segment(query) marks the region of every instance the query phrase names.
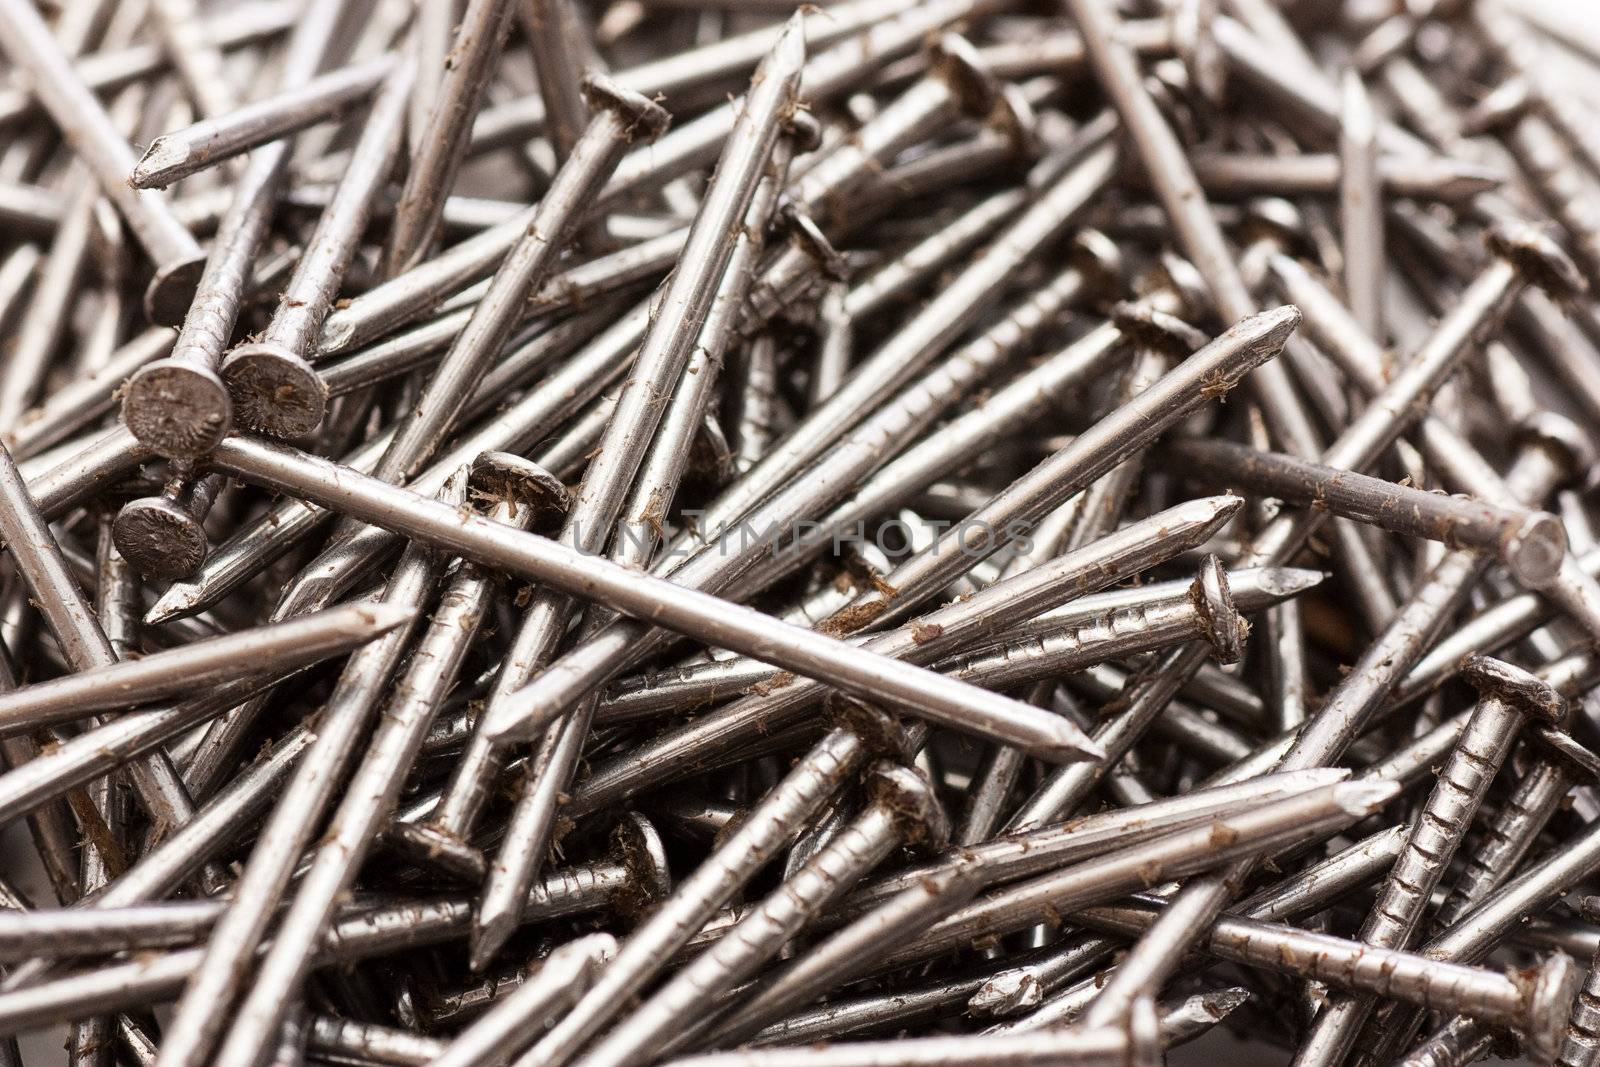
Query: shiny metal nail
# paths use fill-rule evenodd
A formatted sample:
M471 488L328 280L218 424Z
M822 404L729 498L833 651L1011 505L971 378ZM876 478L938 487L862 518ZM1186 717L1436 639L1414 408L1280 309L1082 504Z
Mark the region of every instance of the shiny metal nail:
M1553 1050L1577 981L1571 959L1560 953L1551 954L1531 973L1520 969L1502 972L1459 967L1410 953L1250 919L1226 917L1217 922L1203 947L1221 957L1308 978L1319 978L1344 987L1453 1012L1462 1012L1494 1023L1518 1027L1539 1048ZM1154 919L1154 909L1112 906L1081 912L1093 927L1128 933L1148 926Z
M446 506L286 448L232 437L212 454L212 460L239 477L288 490L366 521L373 521L459 552L485 565L544 580L574 596L594 597L617 611L646 614L656 623L700 634L715 644L782 662L776 664L801 673L822 673L834 684L869 695L894 693L893 699L922 712L970 722L974 703L986 707L985 720L1022 727L1016 741L1038 751L1070 757L1079 751L1078 732L1057 721L1041 722L1035 709L870 653L861 653L830 637L784 624L748 609L610 564L531 534L516 535L498 524L461 516Z
M933 662L943 651L988 631L1000 617L1011 619L1071 594L1084 576L1096 587L1124 569L1141 567L1147 556L1149 530L1164 529L1174 545L1225 522L1238 505L1220 497L1185 507L1190 519L1183 523L1170 511L1141 530L1136 524L1124 537L1111 537L1008 582L1003 582L865 643L862 647L920 662ZM641 788L663 776L725 758L728 753L819 702L825 691L820 687L794 681L761 691L682 728L670 730L639 745L627 760L613 760L598 766L573 799L578 807L603 803ZM1041 656L1056 653L1071 658L1096 637L1115 635L1120 627L1090 627L1093 635L1080 642L1078 632L1066 629L1057 644L1041 650ZM1188 602L1178 609L1190 625L1199 625ZM991 660L998 670L1010 669L1002 652ZM969 730L977 723L950 719L947 724Z
M136 498L123 505L117 514L113 530L119 552L145 577L158 579L186 577L203 565L211 547L203 524L224 485L219 475L195 478L175 478L166 484L159 495Z
M303 85L243 106L234 106L183 128L159 136L148 145L128 179L138 188L163 188L173 182L216 165L284 135L299 131L342 114L372 95L386 81L398 61L391 55L373 61L346 67L318 76Z
M253 953L264 937L295 864L329 804L336 773L349 762L354 747L414 631L416 614L435 579L440 562L426 549L415 548L386 585L383 603L412 612L412 621L367 644L349 660L329 701L315 744L298 765L255 848L226 915L219 922L201 962L187 985L163 1041L161 1057L167 1064L199 1063L210 1058L233 1016L215 1011L219 1003L236 1004L253 962ZM462 477L453 493L459 505L466 488Z
M1389 531L1492 552L1518 580L1536 589L1554 580L1566 550L1566 538L1559 519L1547 512L1507 509L1469 499L1448 497L1398 485L1352 471L1336 470L1280 454L1261 453L1227 442L1176 442L1171 453L1198 477L1270 495L1294 504L1311 507L1374 524Z
M923 844L940 849L948 840L949 824L930 784L909 768L880 764L869 775L866 786L870 800L857 816L715 944L674 975L613 1029L574 1061L594 1066L636 1064L672 1043L673 1033L697 1003L715 1000L746 979L831 901L837 899L900 844Z
M182 463L204 454L232 428L232 402L217 370L234 332L246 288L284 183L291 142L283 140L263 146L250 157L218 229L197 284L190 282L192 293L172 355L141 368L127 383L122 400L123 423L142 444ZM279 84L289 88L310 79L323 63L339 23L339 10L331 4L298 21L279 69ZM128 159L123 178L134 164Z
M959 862L953 868L928 875L885 901L821 943L743 1003L704 1040L710 1044L736 1043L790 1011L817 999L822 994L869 969L874 952L890 951L970 900L982 883L970 865Z
M385 252L384 273L392 277L427 257L436 239L440 209L464 155L462 150L485 87L491 75L510 28L513 5L507 0L469 0L457 25L447 63L438 81L435 99L427 124L414 144Z
M1600 1001L1596 996L1600 991L1600 967L1591 961L1588 975L1572 1003L1565 1034L1554 1061L1564 1067L1591 1067L1600 1056ZM1594 898L1585 898L1583 905L1584 914L1591 918L1595 915Z
M86 716L98 711L131 707L255 672L279 673L322 658L375 627L384 630L399 620L396 612L359 604L344 606L294 620L195 643L16 689L0 696L0 730L19 731Z
M1438 773L1439 781L1411 825L1406 845L1379 891L1378 899L1357 936L1379 947L1401 948L1414 936L1433 891L1466 833L1467 827L1527 717L1556 722L1566 713L1563 699L1547 683L1504 662L1480 657L1467 668L1468 677L1480 691L1480 699L1455 748ZM1313 1024L1300 1058L1331 1055L1331 1049L1347 1049L1373 1008L1372 998L1343 997L1329 1000ZM1545 982L1551 1001L1559 1001L1563 1013L1572 996L1572 979ZM1536 1048L1554 1048L1555 1038L1544 1024L1529 1035ZM1556 955L1556 966L1572 966L1566 956Z
M293 1002L316 947L333 920L336 903L347 892L366 853L398 799L406 774L492 603L495 585L491 576L470 565L458 571L433 609L428 626L417 642L409 668L399 677L398 698L389 701L364 755L352 773L346 798L333 809L330 826L305 872L217 1054L216 1063L253 1063L283 1020L283 1007ZM530 462L492 453L480 459L468 476L467 489L494 520L516 527L525 526L536 511L530 502L546 490L549 475Z
M1383 201L1378 173L1379 148L1373 109L1361 74L1352 70L1345 74L1341 94L1339 211L1344 262L1344 287L1353 315L1371 337L1382 339L1387 336L1384 317L1384 287L1386 283Z
M883 452L929 426L941 410L1043 328L1049 317L1091 284L1090 267L1075 267L1061 273L970 344L961 347L921 383L912 384L824 455L814 470L818 477L795 482L743 517L743 522L758 529L800 522L844 493L852 480L882 461ZM1121 333L1109 325L994 395L982 408L949 424L931 442L934 455L919 446L860 488L857 495L818 523L814 538L801 538L769 567L749 577L749 589L762 587L782 576L776 565L796 566L827 546L831 533L879 511L906 491L903 487L948 465L948 457L1009 425L1021 425L1040 411L1043 400L1091 373L1114 353ZM582 673L564 673L560 680L574 689L597 685L629 659L649 650L660 640L659 631L646 638L638 627L624 623L592 637ZM704 546L676 567L657 566L657 574L671 574L676 583L716 589L760 562L757 555L716 544ZM708 531L718 522L714 506L699 520ZM552 697L546 688L538 699L547 707L570 697ZM888 496L871 488L882 485L902 487ZM533 703L534 691L521 698ZM907 476L906 467L920 473Z
M993 891L940 922L903 949L890 954L883 964L924 959L966 943L981 932L994 933L1023 929L1053 911L1056 915L1111 898L1141 883L1141 877L1131 869L1144 864L1144 884L1218 867L1253 849L1271 848L1313 836L1317 827L1344 826L1380 806L1398 791L1392 784L1343 783L1328 786L1212 819L1211 824L1171 834ZM1219 825L1229 828L1225 843L1215 833ZM1242 832L1238 839L1231 836L1233 829Z
M180 320L198 283L204 257L199 245L172 213L169 204L160 195L133 190L126 179L135 162L131 150L91 90L80 80L68 57L33 5L18 0L5 10L6 31L0 42L19 69L30 71L32 88L57 125L67 136L108 199L113 202L154 265L155 276L145 294L146 310L155 321L171 324Z

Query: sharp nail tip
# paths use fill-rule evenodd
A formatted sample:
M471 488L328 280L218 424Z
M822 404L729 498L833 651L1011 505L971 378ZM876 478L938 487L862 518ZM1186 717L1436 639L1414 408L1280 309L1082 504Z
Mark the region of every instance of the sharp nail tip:
M474 974L482 974L495 959L509 938L511 931L506 917L497 915L474 926L469 951L469 966Z

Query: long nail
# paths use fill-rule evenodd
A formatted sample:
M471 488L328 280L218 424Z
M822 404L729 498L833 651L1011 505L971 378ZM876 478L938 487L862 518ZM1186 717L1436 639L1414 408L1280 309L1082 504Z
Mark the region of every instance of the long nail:
M1274 496L1294 504L1314 507L1379 526L1390 531L1493 552L1519 580L1536 589L1553 581L1566 550L1566 538L1559 519L1545 512L1514 511L1471 500L1440 496L1350 471L1338 470L1275 453L1260 453L1226 442L1180 442L1172 450L1197 475Z
M1220 866L1239 855L1312 836L1316 826L1343 826L1381 805L1397 791L1393 785L1344 783L1325 787L1215 819L1211 827L1177 831L1148 842L993 891L934 926L929 932L881 962L922 959L970 940L975 930L1012 930L1025 928L1053 907L1068 911L1115 896L1140 879L1131 869L1143 862L1150 879L1162 880ZM1211 832L1218 824L1242 831L1242 836L1223 845Z
M281 137L338 116L373 94L389 76L397 61L390 55L371 62L345 67L242 107L237 106L156 138L147 146L128 179L138 188L161 188Z
M896 591L892 598L877 593L861 599L844 613L880 622L900 616L959 572L963 565L996 551L1005 541L1003 531L1016 522L1029 526L1048 510L1146 443L1159 427L1170 425L1275 356L1300 320L1293 307L1283 307L1246 318L1179 365L996 496L957 527L943 534L935 545L902 564L886 579Z
M1114 580L1113 574L1140 569L1182 547L1195 545L1234 516L1239 505L1231 498L1209 498L1163 512L1161 520L1142 523L1013 580L987 590L964 603L927 614L912 625L863 643L862 648L884 655L910 658L916 662L934 662L943 650L991 629L995 624L995 610L1004 610L1014 619L1028 610L1024 605L1050 606L1086 577L1093 588ZM521 722L540 707L563 706L565 690L555 690L547 683L539 683L505 702L502 720L484 727L491 736L520 736ZM797 690L787 695L792 701L818 695ZM551 678L565 685L567 679Z
M338 189L322 216L280 298L278 309L261 337L231 350L218 369L230 392L236 418L247 427L278 436L301 437L318 428L326 401L325 388L304 358L333 303L368 220L373 201L389 177L399 153L406 106L416 73L415 62L405 56L386 71L359 138L349 155Z
M202 949L186 949L42 981L25 988L0 993L0 1020L6 1028L22 1030L81 1015L144 1006L178 994L204 958ZM461 897L445 897L374 907L339 920L317 958L325 965L351 963L392 952L447 943L462 938L470 924L471 902ZM630 882L631 875L623 864L609 862L559 870L545 877L530 894L530 915L537 919L551 919L604 909L649 886Z
M155 276L146 294L146 305L152 319L169 324L179 322L198 283L204 257L197 242L172 213L169 204L160 195L135 191L125 180L136 162L130 148L92 92L78 76L69 59L34 7L22 0L7 0L1 43L19 69L29 70L33 89L60 129L66 134L105 194L117 207L154 266Z
M714 699L748 693L783 681L778 672L760 662L741 658L726 658L623 677L608 689L597 709L597 722L617 722L656 717L689 710ZM1167 581L1085 595L1047 613L1053 628L1058 624L1061 630L1074 629L1121 610L1150 608L1186 597L1192 582ZM1267 585L1289 580L1292 585L1309 575L1291 576L1276 567L1232 572L1228 578L1237 598L1259 603ZM1249 691L1239 695L1251 701L1248 715L1260 715L1259 703ZM840 605L830 596L828 615ZM853 595L853 588L838 595L846 601ZM858 636L850 640L860 644L869 638Z
M185 463L203 454L232 429L232 403L217 370L237 322L245 290L281 192L292 143L280 139L253 153L218 229L171 355L143 368L127 383L122 404L123 423L143 445ZM280 84L287 87L298 85L312 77L323 62L339 22L337 9L320 9L297 23L280 68Z
M190 690L229 681L248 673L280 673L323 658L373 629L387 629L398 623L404 614L382 605L349 605L267 627L255 628L135 659L124 660L59 679L28 686L0 695L0 730L19 731L54 722L74 720L97 711L138 705Z
M837 899L901 843L925 843L937 849L948 841L948 822L929 784L912 770L881 764L867 780L870 803L790 879L781 884L725 936L662 986L620 1024L575 1061L593 1066L635 1064L658 1053L672 1038L672 1029L682 1024L685 1011L702 997L716 999L747 978L831 901Z
M413 621L364 646L349 661L331 698L314 747L302 760L253 852L229 909L214 931L204 958L187 985L162 1044L162 1062L171 1065L202 1062L211 1056L230 1018L214 1010L218 1004L235 1005L251 964L253 952L262 940L296 861L328 804L337 771L348 763L353 748L415 628L415 614L431 587L439 564L426 550L412 550L387 585L383 603L410 613ZM458 501L465 491L464 483L455 491Z
M492 603L494 584L490 576L470 566L459 571L442 595L399 683L403 698L390 701L367 750L352 775L347 798L334 809L331 829L319 846L259 968L216 1059L217 1063L253 1063L282 1021L282 1006L292 1002L317 944L332 921L336 902L348 889L380 826L389 816L407 772ZM469 489L487 502L491 517L514 526L524 526L536 512L532 502L542 496L548 476L528 461L493 455L482 458L470 475Z
M1542 1049L1552 1050L1577 981L1571 960L1562 953L1551 954L1533 974L1518 970L1503 973L1443 963L1415 954L1254 920L1228 917L1217 922L1203 948L1226 959L1337 984L1341 987L1404 1000L1440 1010L1463 1013L1497 1024L1516 1026ZM1079 912L1093 927L1119 932L1131 932L1148 927L1155 919L1154 909L1112 906Z
M527 1055L552 1064L569 1062L592 1037L622 1010L622 999L638 993L661 970L670 954L682 947L704 923L797 831L801 822L818 812L844 780L865 763L869 749L853 731L842 728L831 731L808 752L698 869L624 943L586 995Z
M1501 661L1479 658L1467 671L1480 692L1478 705L1440 774L1440 781L1412 823L1406 846L1379 890L1378 899L1359 933L1361 939L1382 948L1401 948L1410 940L1451 857L1464 839L1469 822L1515 740L1519 728L1528 716L1556 722L1565 714L1564 701L1548 684ZM1303 1059L1324 1049L1347 1047L1371 1012L1372 998L1343 997L1331 999L1318 1017L1308 1037ZM1572 996L1570 977L1563 984L1553 978L1543 985L1551 999L1560 998L1562 1013ZM1536 1047L1554 1049L1555 1039L1544 1022L1529 1035ZM1531 998L1534 1011L1548 1013L1550 1000ZM1571 966L1564 955L1554 958Z
M386 274L393 276L427 257L436 238L440 208L462 159L462 149L479 102L510 28L513 5L507 0L469 0L455 31L454 41L428 122L412 151L385 256Z

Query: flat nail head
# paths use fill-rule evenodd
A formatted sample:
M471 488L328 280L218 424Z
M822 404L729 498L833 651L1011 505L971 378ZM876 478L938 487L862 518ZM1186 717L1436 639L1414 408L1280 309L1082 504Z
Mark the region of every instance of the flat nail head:
M835 692L829 694L824 704L824 719L828 725L848 729L863 741L871 752L888 755L898 755L903 742L900 728L895 717L875 706L841 693Z
M1170 250L1163 250L1152 273L1159 286L1170 288L1178 297L1184 315L1203 315L1209 308L1210 294L1203 275L1189 260ZM1119 261L1117 274L1113 280L1120 280L1122 267Z
M190 259L164 265L156 271L147 288L144 297L145 310L151 321L161 325L181 326L199 286L205 266L205 257L201 255Z
M229 389L238 421L257 432L284 439L296 439L314 432L321 424L326 413L329 395L328 388L310 364L288 347L269 341L248 342L231 351L221 364L221 374Z
M1505 661L1483 655L1475 655L1468 658L1462 669L1464 678L1477 689L1481 696L1498 699L1533 719L1547 723L1560 723L1567 714L1567 701L1558 690L1537 676Z
M528 507L536 513L545 512L565 513L569 500L567 489L560 479L534 461L505 452L486 452L479 455L472 465L468 486L469 492L474 498L487 503L504 502Z
M1046 145L1040 131L1038 115L1022 89L1009 81L1001 86L995 104L988 117L989 125L1007 134L1019 159L1026 161L1036 160L1045 152Z
M612 832L613 850L633 876L628 889L617 905L624 914L642 917L657 903L672 894L673 882L664 844L653 823L641 813L628 812Z
M1526 588L1538 589L1546 586L1557 578L1568 548L1565 528L1560 519L1549 512L1531 512L1502 547L1501 558L1518 582Z
M968 115L981 118L987 116L995 105L999 90L999 84L978 52L965 38L957 34L947 33L941 36L933 49L932 59L935 70L950 84L958 98L961 109Z
M1089 291L1098 294L1113 294L1121 287L1125 269L1125 260L1117 243L1102 231L1091 227L1086 227L1073 236L1069 251L1074 265L1085 278Z
M141 443L161 455L181 461L197 459L212 450L232 430L232 403L225 383L211 369L173 360L162 360L140 369L130 378L124 392L122 414L125 426Z
M1573 419L1554 411L1542 410L1532 414L1517 427L1516 437L1520 446L1535 445L1556 453L1558 462L1567 480L1580 479L1590 475L1600 459L1593 437Z
M1485 236L1485 242L1492 254L1510 261L1522 275L1557 299L1576 297L1587 290L1586 281L1572 260L1544 227L1520 222L1501 222L1491 227Z
M1572 959L1563 952L1556 951L1546 958L1532 974L1527 993L1527 1014L1522 1029L1533 1050L1547 1061L1560 1049L1566 1029L1572 1003L1578 989L1581 973Z
M204 562L210 550L209 542L201 523L185 509L162 495L131 500L121 508L113 522L112 536L119 553L147 579L173 580L194 574Z
M800 155L814 151L821 146L823 133L821 122L808 111L797 110L790 116L786 129L787 136L792 140L795 155Z
M582 87L585 98L593 110L613 110L625 123L631 136L651 142L668 128L672 116L662 107L643 95L627 88L601 73L591 73L585 76Z
M1269 240L1277 241L1292 245L1303 240L1307 234L1307 225L1304 215L1294 203L1280 197L1260 197L1252 200L1246 210L1244 230L1249 241Z

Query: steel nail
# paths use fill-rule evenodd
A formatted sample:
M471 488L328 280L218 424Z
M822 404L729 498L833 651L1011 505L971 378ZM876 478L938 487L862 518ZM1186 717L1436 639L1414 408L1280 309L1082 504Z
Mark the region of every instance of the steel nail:
M36 9L24 0L8 0L0 42L19 69L30 71L32 88L59 128L65 132L107 198L113 202L154 265L155 275L144 299L151 318L166 324L176 323L184 313L199 281L204 257L200 246L172 213L170 206L160 195L135 190L125 181L135 162L132 151L91 90L80 79L69 58Z
M117 514L113 530L118 549L140 574L148 578L182 578L194 573L204 562L211 548L203 525L224 484L224 479L214 475L195 478L179 477L168 482L159 495L136 498L123 505Z
M171 131L151 140L128 178L138 188L163 188L178 180L210 168L285 135L299 131L342 114L370 96L386 81L397 62L394 56L384 56L372 61L340 68L282 92L242 106L233 105L181 129Z

